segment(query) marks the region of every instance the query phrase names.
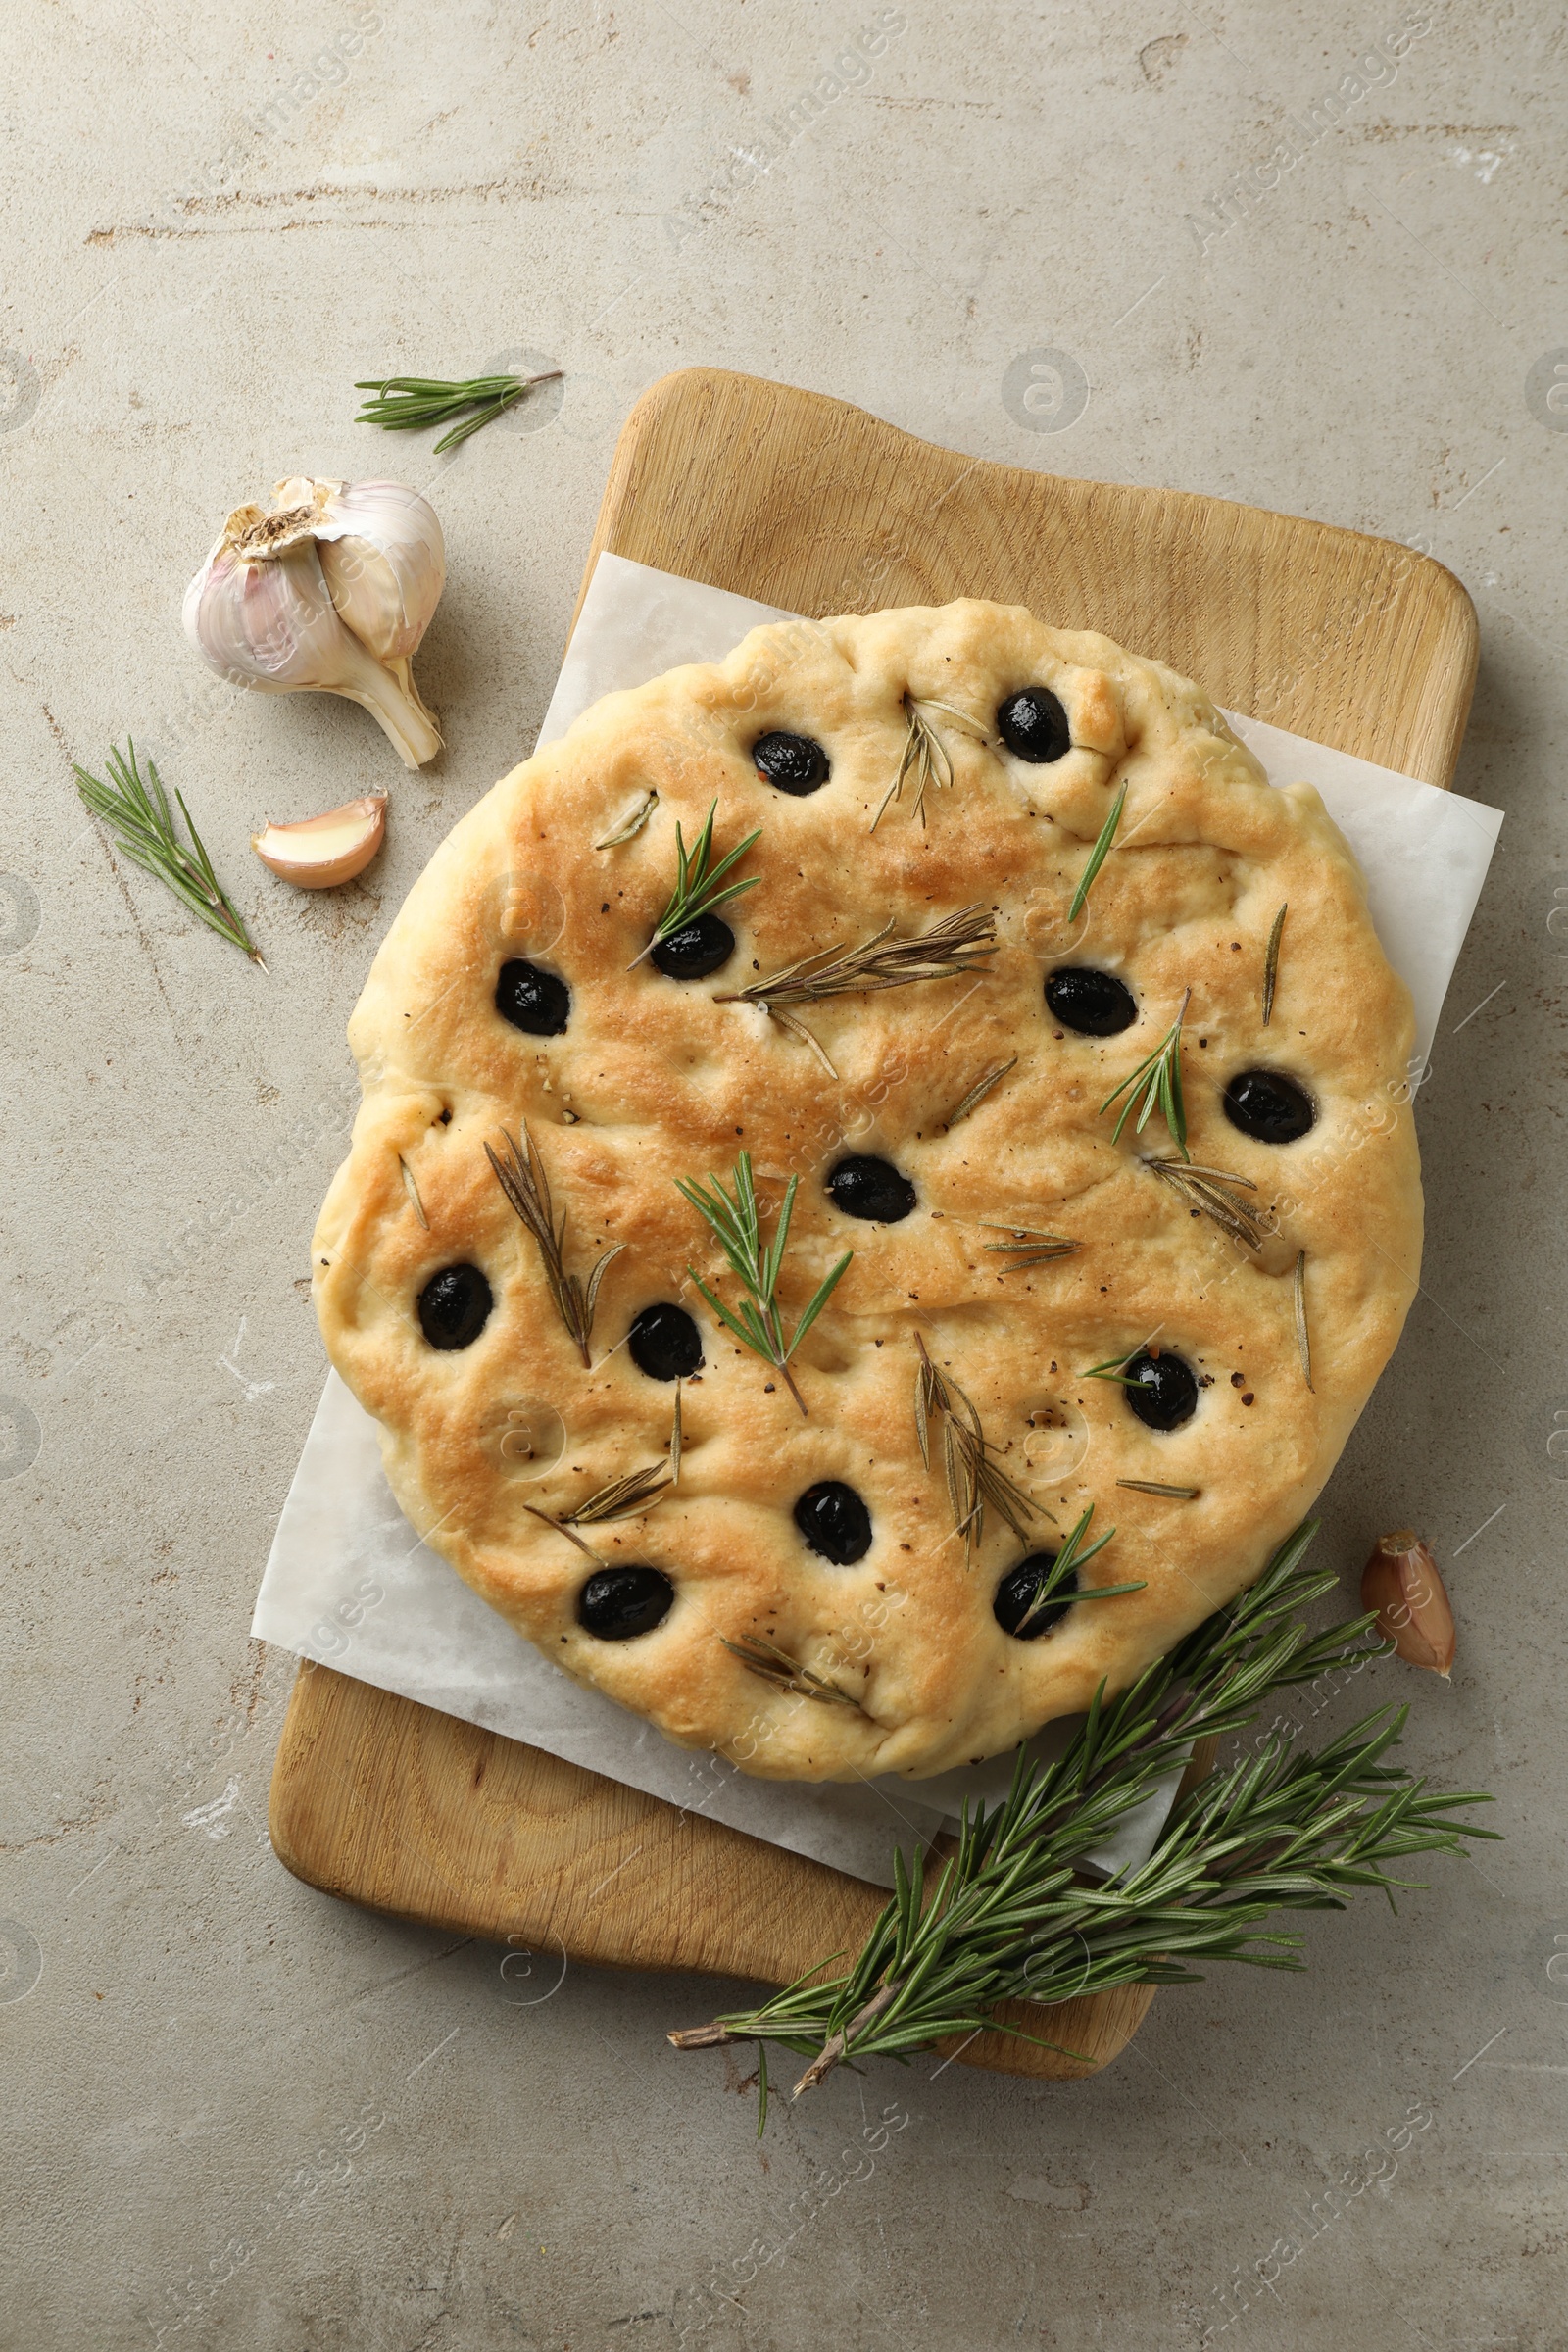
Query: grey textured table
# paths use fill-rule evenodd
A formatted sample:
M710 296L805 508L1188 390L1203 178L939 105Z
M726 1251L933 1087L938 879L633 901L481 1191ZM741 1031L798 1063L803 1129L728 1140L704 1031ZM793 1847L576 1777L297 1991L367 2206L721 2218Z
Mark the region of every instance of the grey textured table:
M5 1166L0 1476L7 1562L0 1982L7 2124L5 2346L478 2347L1014 2345L1554 2348L1564 2342L1568 1917L1560 1836L1568 1396L1558 1250L1568 860L1560 809L1568 639L1561 535L1568 454L1568 298L1560 224L1568 67L1559 11L1120 8L815 9L788 1L198 9L181 0L14 0L1 25L5 273L0 305L0 673L7 789L0 906ZM321 1379L304 1247L354 1099L341 1029L389 914L448 826L530 742L553 678L610 448L639 389L693 359L820 387L948 445L1047 469L1202 489L1411 540L1456 569L1483 618L1482 676L1458 786L1510 815L1420 1102L1431 1219L1424 1296L1329 1492L1324 1546L1351 1579L1373 1532L1408 1517L1435 1543L1462 1626L1451 1689L1390 1664L1326 1702L1325 1725L1391 1694L1414 1700L1410 1751L1449 1783L1494 1788L1506 1838L1405 1903L1307 1921L1307 1977L1233 1972L1162 1998L1124 2060L1091 2083L1054 2087L921 2066L838 2076L758 2141L722 2057L676 2057L662 2032L711 2007L707 1987L551 1967L340 1909L286 1877L264 1837L267 1774L293 1662L247 1644L250 1597ZM178 633L179 594L229 506L295 468L434 483L452 577L419 668L451 741L435 770L403 780L365 714L326 698L238 699L199 670ZM130 730L186 791L270 956L264 979L108 852L70 782ZM522 352L559 362L565 383L448 460L353 426L351 379L381 368L465 373ZM318 900L272 891L244 847L254 824L384 780L397 796L390 847L361 887Z

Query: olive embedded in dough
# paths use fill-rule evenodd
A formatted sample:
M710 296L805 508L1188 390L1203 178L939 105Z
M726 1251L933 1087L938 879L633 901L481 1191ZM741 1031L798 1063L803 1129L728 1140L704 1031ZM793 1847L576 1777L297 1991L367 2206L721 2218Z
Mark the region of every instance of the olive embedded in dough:
M909 1214L917 1203L914 1185L887 1160L873 1155L854 1154L838 1162L827 1177L826 1188L836 1206L845 1214L866 1221L897 1222Z
M828 781L831 770L829 759L821 744L808 736L783 731L771 731L759 738L752 748L753 763L762 780L794 798L813 793Z
M1114 1036L1132 1025L1138 1016L1137 1002L1124 983L1111 974L1092 967L1066 966L1054 971L1046 978L1044 992L1047 1008L1063 1026L1081 1034L1098 1037Z
M1034 1640L1052 1631L1071 1607L1077 1596L1076 1578L1037 1608L1037 1595L1055 1563L1057 1553L1043 1549L1030 1554L999 1582L992 1610L1003 1631L1020 1640Z
M1196 1410L1199 1398L1198 1381L1191 1367L1178 1354L1162 1349L1156 1354L1142 1350L1122 1365L1123 1394L1134 1414L1151 1429L1169 1432L1189 1420Z
M794 1505L794 1519L810 1550L837 1565L850 1565L863 1557L872 1543L872 1524L869 1511L858 1492L841 1481L818 1481L807 1489Z
M508 959L500 968L495 994L496 1008L511 1025L530 1035L548 1036L563 1033L567 1027L571 1002L570 990L564 980L524 959Z
M1296 1081L1277 1071L1251 1068L1233 1077L1224 1091L1223 1105L1227 1117L1238 1130L1251 1138L1273 1145L1283 1145L1299 1139L1315 1125L1317 1113L1310 1096Z
M652 951L651 960L660 971L677 981L702 979L721 967L735 951L735 935L728 925L717 915L708 911L659 942Z
M1045 687L1028 687L1007 697L997 709L998 731L1007 748L1026 762L1036 764L1056 762L1071 749L1071 729L1064 707L1055 693Z
M425 1285L418 1296L417 1310L423 1335L432 1347L445 1352L467 1348L480 1336L493 1306L493 1293L484 1272L470 1263L458 1263L441 1269Z
M628 1352L644 1375L665 1382L690 1376L702 1366L704 1357L700 1329L692 1316L673 1302L658 1302L641 1309L632 1322L628 1336Z
M588 1578L578 1593L576 1612L579 1625L598 1640L617 1642L631 1640L655 1630L667 1613L674 1599L674 1587L662 1572L647 1564L601 1569Z

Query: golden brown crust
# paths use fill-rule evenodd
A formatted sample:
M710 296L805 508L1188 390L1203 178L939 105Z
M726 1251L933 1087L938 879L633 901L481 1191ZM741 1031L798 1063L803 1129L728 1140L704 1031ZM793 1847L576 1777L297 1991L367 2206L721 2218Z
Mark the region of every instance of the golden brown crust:
M1273 790L1199 688L1097 636L1049 631L1024 611L971 602L754 631L730 658L609 697L494 789L438 850L384 941L350 1028L366 1098L312 1246L318 1307L331 1360L382 1428L388 1477L409 1517L480 1593L562 1666L691 1744L718 1748L770 1778L924 1774L992 1753L1131 1677L1252 1577L1318 1493L1398 1335L1419 1270L1421 1201L1406 1086L1410 1000L1378 947L1354 862L1310 787ZM913 1413L918 1334L975 1403L1000 1464L1037 1505L1032 1546L1054 1549L1086 1504L1118 1533L1085 1577L1145 1590L1077 1607L1045 1639L1015 1640L992 1612L998 1582L1027 1549L993 1511L967 1563L939 1464L922 1467ZM633 1314L662 1299L696 1313L707 1361L683 1392L682 1479L641 1518L586 1531L604 1559L663 1568L677 1599L655 1632L611 1643L581 1630L574 1609L590 1562L523 1506L555 1515L668 1447L673 1389L639 1372L622 1343ZM686 1269L736 1303L737 1284L674 1179L727 1173L744 1147L768 1205L802 1178L781 1293L791 1320L846 1247L855 1260L794 1361L808 1419L771 1369L717 1327ZM978 900L994 911L999 947L988 973L833 999L803 1011L838 1076L758 1007L714 1000L813 951L859 943L891 917L905 935ZM1252 1178L1281 1231L1250 1255L1140 1164L1174 1148L1157 1118L1140 1137L1099 1106L1167 1030L1188 988L1183 1059L1192 1159ZM739 944L727 968L692 984L636 966L673 883L675 819L690 844L716 797L715 855L763 827L741 869L762 881L728 909ZM483 1148L527 1121L569 1227L566 1262L581 1274L613 1242L586 1370ZM1206 1383L1184 1428L1148 1430L1114 1383L1082 1375L1154 1335ZM1220 1106L1226 1078L1256 1064L1294 1073L1319 1106L1311 1134L1275 1149L1236 1132ZM1137 1023L1104 1041L1060 1030L1042 1001L1046 974L1069 960L1119 973L1139 1001ZM477 1341L448 1353L425 1344L416 1300L435 1271L461 1261L485 1269L496 1303ZM854 1223L827 1197L823 1177L845 1151L880 1153L914 1182L918 1206L898 1224ZM871 1508L871 1550L840 1568L808 1550L791 1510L818 1479L846 1480ZM1075 747L1054 764L1028 765L995 743L998 703L1026 684L1050 685L1067 708ZM955 771L915 819L910 785L870 831L904 745L906 692L969 713L929 712ZM494 1008L499 962L523 954L569 982L572 1012L564 1035L524 1036ZM798 800L760 780L749 748L772 727L812 735L831 755L831 781ZM856 1696L856 1709L774 1692L723 1645L760 1635ZM1078 1253L1019 1271L987 1250L992 1225L1041 1227L1078 1240ZM521 1399L555 1408L565 1449L544 1476L505 1439ZM1076 927L1065 916L1087 854L1124 783L1122 827ZM1290 903L1271 1027L1260 1025L1264 948L1280 904ZM1016 1054L1016 1066L951 1134L944 1119L986 1071ZM630 842L592 849L651 786L659 806ZM1298 1356L1293 1276L1302 1250L1313 1389ZM1118 1488L1128 1478L1200 1489L1187 1501Z

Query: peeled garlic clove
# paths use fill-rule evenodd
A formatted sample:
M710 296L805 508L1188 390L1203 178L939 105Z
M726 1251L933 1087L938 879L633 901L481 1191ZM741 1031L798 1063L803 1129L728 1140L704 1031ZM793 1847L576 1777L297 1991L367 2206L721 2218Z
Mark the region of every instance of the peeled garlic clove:
M1395 1644L1396 1654L1415 1666L1449 1677L1456 1653L1456 1631L1451 1607L1431 1550L1409 1530L1399 1530L1381 1538L1362 1574L1361 1596L1363 1608L1376 1611L1379 1631Z
M285 825L268 824L262 833L252 837L252 848L270 871L301 888L325 889L354 878L368 866L382 845L388 796L378 793L365 796L316 817Z
M445 578L440 525L425 501L389 483L368 485L379 497L362 512L343 483L297 477L280 483L271 511L251 504L235 509L183 601L185 633L211 666L235 684L266 692L317 690L338 693L371 710L411 769L433 758L441 739L413 683L408 657L422 635ZM348 575L347 599L377 639L368 645L339 609L322 565L322 554ZM338 564L338 547L362 537L368 554ZM379 533L387 548L355 531L356 521ZM395 649L384 658L376 650L382 642Z

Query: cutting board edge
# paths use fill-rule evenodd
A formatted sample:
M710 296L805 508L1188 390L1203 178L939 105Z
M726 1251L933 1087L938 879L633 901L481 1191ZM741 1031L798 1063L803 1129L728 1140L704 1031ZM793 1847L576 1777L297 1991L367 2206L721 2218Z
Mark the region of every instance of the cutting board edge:
M1479 663L1479 624L1473 601L1461 580L1436 557L1386 536L1209 493L1140 484L1107 477L1057 474L997 459L971 460L851 402L744 372L698 365L670 371L647 387L632 406L619 434L596 519L567 637L574 631L600 553L612 551L615 528L643 442L662 424L667 411L696 393L738 386L832 412L857 424L867 424L919 452L923 462L948 461L957 480L983 467L1036 491L1043 485L1060 485L1064 491L1173 505L1198 519L1220 515L1240 526L1256 523L1288 525L1293 532L1309 534L1328 559L1348 544L1394 553L1426 579L1445 642L1433 652L1429 666L1450 672L1452 702L1422 761L1412 763L1408 771L1444 790L1451 785L1473 698ZM672 560L660 566L682 577L702 580L702 569L686 570Z

